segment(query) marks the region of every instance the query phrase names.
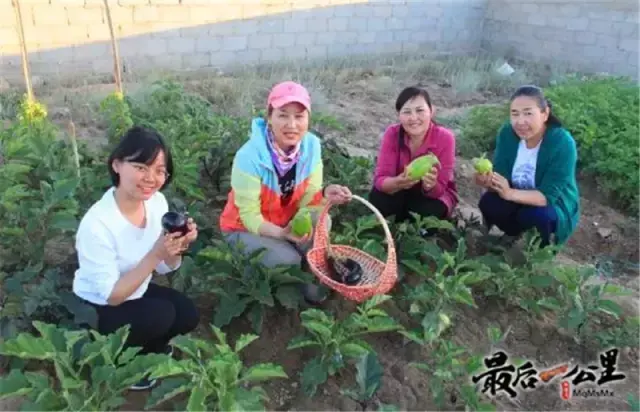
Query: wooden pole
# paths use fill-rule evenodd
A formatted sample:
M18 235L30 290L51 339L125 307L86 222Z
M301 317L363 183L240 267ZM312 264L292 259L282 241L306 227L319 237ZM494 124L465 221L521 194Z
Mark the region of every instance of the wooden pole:
M105 7L106 16L108 25L110 32L112 48L112 52L114 61L114 79L116 84L116 88L118 92L123 93L123 87L122 83L121 74L119 52L116 39L110 12L110 8L107 0L103 0Z
M28 57L25 38L24 33L24 29L22 20L20 4L19 0L12 0L13 7L14 7L17 24L19 39L21 48L23 73L24 75L27 92L28 101L33 102L34 98L33 91L31 81L30 70L28 61Z

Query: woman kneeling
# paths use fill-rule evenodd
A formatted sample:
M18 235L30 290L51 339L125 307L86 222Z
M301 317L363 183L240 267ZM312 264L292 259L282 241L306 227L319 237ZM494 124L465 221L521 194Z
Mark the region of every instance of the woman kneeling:
M168 342L177 335L185 334L195 329L199 321L199 313L192 301L176 290L151 283L152 271L165 275L181 266L181 254L197 236L196 225L190 219L186 235L163 233L162 217L168 210L168 202L160 191L170 183L173 166L171 154L158 132L134 126L124 136L109 158L108 167L113 185L87 212L81 220L76 237L76 246L79 262L73 283L73 292L96 308L98 319L98 331L103 334L109 334L126 325L131 325L126 345L142 347L141 353L172 353ZM155 382L144 379L130 389L146 389L154 386Z
M403 221L411 218L410 211L426 218L432 216L442 220L449 217L457 202L457 189L454 179L455 157L455 138L452 132L432 120L433 109L430 97L427 91L416 87L409 87L401 92L395 101L400 123L388 127L383 136L376 166L374 180L374 186L369 196L371 202L385 217L394 216L396 221ZM407 173L406 167L413 159L432 153L438 159L438 163L420 179L412 179Z
M304 257L311 245L311 233L299 238L291 232L291 221L301 208L313 209L312 218L314 225L324 198L336 204L348 202L352 194L345 186L331 185L322 190L323 170L320 140L308 131L311 105L310 97L305 87L293 82L284 82L275 86L269 94L267 104L267 119L257 118L253 119L250 139L236 152L231 173L231 188L226 205L220 217L220 227L230 244L241 242L244 246L244 251L249 253L258 249L266 248L262 263L269 267L280 265L300 265L305 261ZM318 303L325 299L317 285L308 284L302 290L308 303Z
M488 230L494 225L509 236L518 236L527 230L536 228L541 238L541 248L553 243L564 244L578 225L579 213L579 194L575 174L577 158L576 144L573 138L551 111L551 106L540 88L533 86L522 86L512 95L510 107L510 121L501 128L497 137L492 173L475 174L475 182L487 190L480 199L479 206Z

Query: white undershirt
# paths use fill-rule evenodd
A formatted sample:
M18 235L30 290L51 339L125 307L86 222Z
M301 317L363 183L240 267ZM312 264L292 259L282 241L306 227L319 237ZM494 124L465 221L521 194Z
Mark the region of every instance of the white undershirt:
M168 210L168 204L163 194L158 192L145 202L146 216L146 224L144 228L136 227L124 217L117 205L114 195L114 187L106 191L100 200L93 205L82 218L76 236L76 244L79 266L75 273L73 284L73 292L81 298L99 305L105 305L116 283L122 275L136 266L149 251L162 233L161 218ZM152 276L151 272L149 275L133 294L125 300L139 299L146 291ZM166 274L178 268L172 269L162 261L155 269L160 274Z
M512 185L515 189L526 190L535 189L535 180L536 166L540 143L535 147L530 149L526 147L526 143L521 140L518 147L517 156L512 171L512 178L511 176Z

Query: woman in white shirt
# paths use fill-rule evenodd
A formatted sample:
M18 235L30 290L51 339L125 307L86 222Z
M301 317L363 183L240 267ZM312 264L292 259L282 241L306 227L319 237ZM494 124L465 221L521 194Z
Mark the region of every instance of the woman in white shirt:
M161 192L172 180L173 164L170 151L157 131L141 127L132 127L123 137L108 159L108 167L113 185L87 212L81 220L76 236L76 247L79 263L73 283L73 293L96 307L98 317L98 331L106 335L125 325L131 325L127 345L143 347L141 353L172 353L168 341L175 336L193 331L199 322L198 310L190 299L174 289L150 283L153 270L159 274L166 274L180 267L182 254L197 237L197 225L189 218L187 234L164 234L161 223L162 217L168 210L168 203ZM152 388L156 382L144 379L130 389L138 390Z

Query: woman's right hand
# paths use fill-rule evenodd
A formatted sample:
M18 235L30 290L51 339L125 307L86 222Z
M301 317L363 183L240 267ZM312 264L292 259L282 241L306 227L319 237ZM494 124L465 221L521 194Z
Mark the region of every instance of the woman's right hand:
M394 185L397 191L398 190L405 190L409 189L419 182L419 180L412 179L407 175L406 171L405 171L394 178Z
M478 185L486 189L490 187L491 185L492 177L492 173L478 174L480 173L474 173L474 182Z
M305 236L299 237L291 233L291 221L283 230L282 235L283 239L284 239L299 245L303 244L309 241L309 240L313 234L313 231Z
M175 233L163 234L158 238L153 247L151 252L161 261L163 261L180 255L189 247L180 239L183 235L180 231Z

